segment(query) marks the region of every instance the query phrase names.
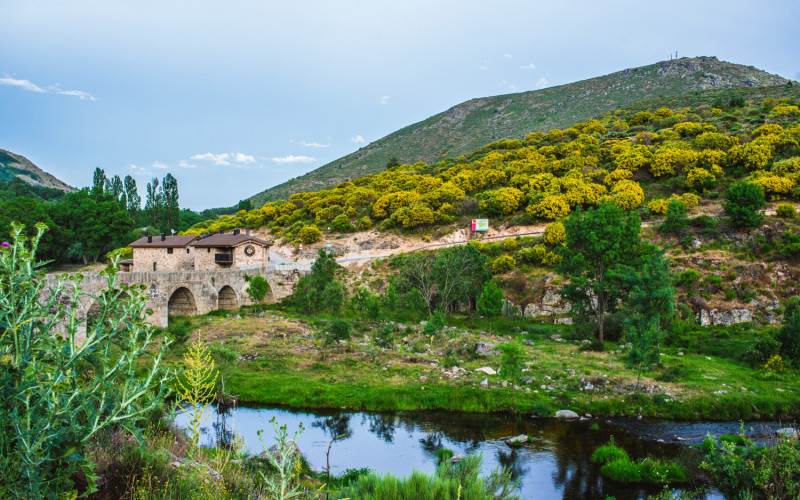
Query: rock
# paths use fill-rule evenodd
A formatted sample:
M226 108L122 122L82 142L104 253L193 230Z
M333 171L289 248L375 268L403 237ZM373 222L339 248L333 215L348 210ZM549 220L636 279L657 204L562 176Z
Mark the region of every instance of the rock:
M535 345L534 341L533 341L529 339L524 339L522 342L527 345L535 346L533 345Z
M269 453L273 457L280 461L280 459L284 453L288 453L299 456L301 452L298 446L292 441L287 441L284 445L283 450L280 450L277 442L268 448ZM256 458L266 459L268 455L267 451L264 451L253 457Z
M501 383L502 387L506 388L508 386L508 382L504 380Z
M590 344L591 342L590 340L586 339L582 340L581 339L580 344L583 345Z
M527 442L528 442L528 436L523 434L507 439L505 442L508 446L513 447L518 447Z
M585 418L590 419L592 418L592 414L587 413L586 415L585 413Z
M557 340L561 339L561 335L559 334L554 334L550 336L551 341L552 340Z
M482 387L488 388L488 379L485 379L481 381L480 384Z
M535 377L531 376L521 377L520 381L523 385L527 385L532 383L535 382Z
M715 393L713 394L722 395L726 395L727 393L727 391L725 390L718 390L713 392Z
M555 413L555 417L559 419L571 420L578 419L579 415L575 412L570 410L560 410Z
M573 318L569 317L563 317L561 318L557 318L554 320L554 324L568 325L572 325L574 323Z
M457 454L450 458L451 463L456 463L460 461L464 458L463 455Z
M793 428L782 428L775 430L775 434L782 437L797 438L800 436L800 432Z
M490 355L494 353L495 344L490 342L486 342L480 341L482 342L477 342L474 346L475 353L480 356L486 356Z
M527 317L548 316L561 315L569 313L573 306L568 302L562 301L561 297L555 289L551 288L547 288L542 299L541 304L531 303L526 306L523 312L523 316Z
M587 383L585 387L584 386L584 390L594 390L594 385L590 383Z
M684 354L684 352L682 351L678 351L677 355L679 356L683 356Z
M702 245L702 243L697 239L693 239L690 244L691 247L695 249L697 249L701 247Z
M493 369L489 367L482 367L477 369L474 371L485 373L483 374L490 375L496 375L497 372Z
M717 311L716 309L710 310L702 309L698 314L698 321L701 326L722 325L729 325L754 321L750 311L746 309L735 309L727 311Z

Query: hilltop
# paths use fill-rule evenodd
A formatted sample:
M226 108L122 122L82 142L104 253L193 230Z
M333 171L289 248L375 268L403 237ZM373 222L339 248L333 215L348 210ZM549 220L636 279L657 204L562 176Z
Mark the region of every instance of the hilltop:
M646 100L687 94L692 91L784 85L789 80L752 67L720 61L713 56L677 59L625 70L595 78L545 89L469 100L427 119L404 128L302 176L254 195L251 199L255 207L279 199L287 199L293 193L319 190L345 181L380 172L393 157L403 163L413 164L420 161L430 163L468 153L500 138L521 139L531 132L546 132L600 116L612 110Z
M9 182L15 178L19 178L30 185L48 188L58 189L67 192L73 192L75 189L37 166L25 157L0 148L0 182Z

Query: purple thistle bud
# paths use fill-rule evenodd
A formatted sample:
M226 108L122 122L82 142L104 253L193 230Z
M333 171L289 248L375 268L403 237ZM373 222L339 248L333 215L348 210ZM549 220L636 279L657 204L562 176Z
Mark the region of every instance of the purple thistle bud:
M131 284L127 281L126 281L123 283L127 286L128 286Z
M9 243L4 241L3 243L2 241L2 247L10 247L10 244Z

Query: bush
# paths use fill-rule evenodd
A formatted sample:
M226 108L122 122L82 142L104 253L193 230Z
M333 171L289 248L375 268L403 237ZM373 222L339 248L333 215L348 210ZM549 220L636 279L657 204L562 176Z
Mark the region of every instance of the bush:
M319 230L317 226L309 225L310 226L305 226L299 231L297 235L301 242L305 244L313 243L320 240L322 235L321 231Z
M340 341L346 341L350 340L351 324L344 320L337 319L332 322L325 334L325 344L329 345L337 343Z
M492 262L492 272L495 274L502 274L512 270L516 266L516 262L514 258L509 256L500 256Z
M613 435L609 444L598 447L592 455L590 460L594 463L600 465L604 465L620 459L627 459L629 458L626 452L622 449L613 444Z
M394 347L394 339L395 329L391 324L386 324L376 331L373 337L373 342L378 348L388 349Z
M621 459L616 460L605 465L601 469L601 474L615 481L624 483L637 482L641 481L642 477L641 470L638 464L631 461L626 457Z
M543 240L548 244L553 246L564 243L566 236L566 232L564 227L561 222L555 222L548 225L545 229L543 235Z
M685 203L677 198L669 202L666 212L666 218L660 227L661 232L677 234L685 230L688 225L687 211Z
M726 214L730 219L732 224L737 227L748 228L756 227L760 225L763 219L763 215L760 211L764 208L765 204L764 192L760 186L754 183L745 182L741 182L731 186L728 191L724 205L724 210Z
M795 206L791 204L787 203L780 203L776 208L776 216L786 219L792 219L797 216L797 212Z
M517 249L518 245L518 242L514 239L510 238L503 240L503 248L507 251L512 252Z
M742 361L752 366L761 366L765 363L772 357L780 353L781 343L771 336L767 334L763 334L757 338L753 344L741 357Z

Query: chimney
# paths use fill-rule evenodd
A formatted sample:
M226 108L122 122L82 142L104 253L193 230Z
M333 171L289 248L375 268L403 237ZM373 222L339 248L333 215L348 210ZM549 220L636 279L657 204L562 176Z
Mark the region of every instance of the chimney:
M165 237L166 239L165 233L161 233L161 241L165 241Z
M240 230L238 229L234 229L233 234L236 235L240 234Z
M152 235L148 235L147 240L148 243L152 243Z
M224 234L224 229L220 229L219 234Z
M248 235L249 237L250 233L250 228L246 228L246 235Z

